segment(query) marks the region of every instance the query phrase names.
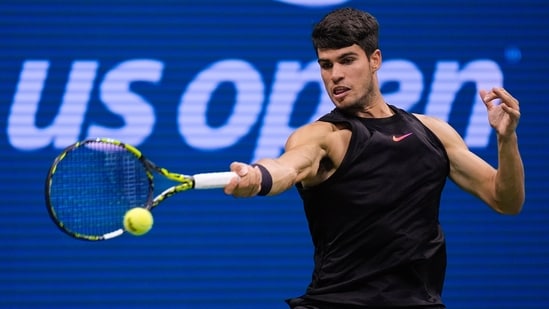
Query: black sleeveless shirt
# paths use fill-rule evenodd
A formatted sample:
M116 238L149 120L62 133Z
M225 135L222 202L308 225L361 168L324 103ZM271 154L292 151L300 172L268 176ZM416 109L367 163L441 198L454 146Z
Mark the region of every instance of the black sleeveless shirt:
M344 158L336 172L323 183L309 188L297 187L303 201L310 232L315 249L313 276L304 296L286 301L292 306L299 304L311 304L321 308L355 308L417 306L431 306L443 308L441 296L446 266L446 252L444 236L438 221L440 199L449 171L449 162L444 148L439 139L414 116L406 111L390 106L396 114L387 118L361 118L347 115L337 109L319 119L326 122L344 124L352 131L351 140Z

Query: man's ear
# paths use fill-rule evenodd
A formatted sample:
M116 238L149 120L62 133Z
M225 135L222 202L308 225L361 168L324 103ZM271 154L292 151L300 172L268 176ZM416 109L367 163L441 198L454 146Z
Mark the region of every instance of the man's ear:
M381 51L378 49L377 49L371 54L370 59L371 66L374 71L376 71L380 69L382 64L382 58Z

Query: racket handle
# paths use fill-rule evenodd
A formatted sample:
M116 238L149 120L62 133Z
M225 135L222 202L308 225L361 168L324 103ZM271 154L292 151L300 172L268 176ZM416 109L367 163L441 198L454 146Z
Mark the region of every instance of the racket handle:
M212 173L202 173L193 175L194 183L194 189L207 189L222 188L229 183L231 179L239 176L234 172L214 172Z

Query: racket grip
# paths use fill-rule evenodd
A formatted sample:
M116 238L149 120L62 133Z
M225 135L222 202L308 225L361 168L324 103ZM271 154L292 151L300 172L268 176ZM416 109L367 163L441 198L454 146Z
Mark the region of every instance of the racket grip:
M214 172L212 173L202 173L193 175L194 183L194 189L207 189L222 188L229 183L231 179L239 176L234 172Z

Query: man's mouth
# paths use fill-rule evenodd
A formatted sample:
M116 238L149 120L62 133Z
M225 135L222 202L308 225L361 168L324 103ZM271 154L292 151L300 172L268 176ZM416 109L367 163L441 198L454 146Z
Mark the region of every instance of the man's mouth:
M341 86L340 86L333 88L332 92L335 98L340 98L346 95L346 94L349 90L349 88Z

